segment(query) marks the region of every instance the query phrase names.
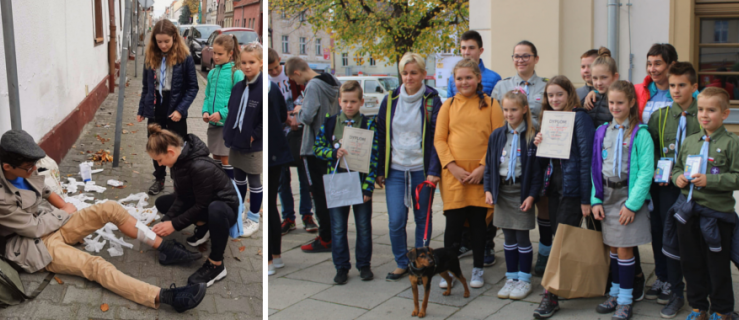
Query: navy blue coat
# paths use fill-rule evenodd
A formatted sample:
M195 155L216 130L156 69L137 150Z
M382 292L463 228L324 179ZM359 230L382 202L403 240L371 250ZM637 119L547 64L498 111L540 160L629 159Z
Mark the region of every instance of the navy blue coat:
M268 136L270 140L268 146L268 167L286 164L293 161L293 159L289 149L287 140L282 129L283 125L287 119L287 110L285 100L278 86L274 82L270 82L270 87L268 97L268 129L269 131Z
M522 174L520 178L521 188L521 203L523 203L527 197L532 196L537 201L543 182L543 167L544 161L540 161L536 156L537 147L532 143L529 145L525 140L526 130L519 134L520 149L526 152L521 152ZM502 127L498 128L490 135L486 157L486 162L484 176L484 190L492 193L494 204L497 204L498 196L500 188L501 178L499 173L500 167L500 159L507 140L508 123Z
M255 82L249 86L249 94L241 131L237 129L233 129L237 117L242 96L246 88L246 78L233 86L228 103L228 116L224 125L223 135L226 147L242 152L257 152L263 150L263 101L262 96L263 80L261 72ZM251 140L252 136L254 139L253 143Z
M171 93L170 104L167 109L168 116L175 111L179 112L184 120L187 120L188 110L197 95L199 89L195 66L192 56L188 55L183 62L173 66L172 74ZM141 115L147 118L155 118L155 107L156 93L158 90L155 86L155 76L157 72L147 67L144 71L143 76L143 87L139 104L137 115Z

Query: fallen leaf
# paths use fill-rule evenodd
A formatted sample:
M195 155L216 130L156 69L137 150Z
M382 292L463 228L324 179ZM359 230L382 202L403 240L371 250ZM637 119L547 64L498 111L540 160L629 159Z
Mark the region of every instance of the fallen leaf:
M262 256L262 251L263 250L259 249L257 255Z
M122 160L124 160L125 162L126 158L125 155L124 157L123 155Z
M80 152L80 154L86 154L84 152Z
M134 124L132 123L128 123L127 126L134 126Z
M245 246L241 246L239 249L240 252L242 252L246 249Z
M132 133L136 133L138 131L136 130L132 131L130 132Z
M122 130L122 134L127 134L130 132L127 130Z
M106 312L110 309L109 308L108 304L104 303L100 306L101 311Z
M241 242L241 240L239 239L232 239L233 242Z
M54 278L57 282L59 284L64 284L64 283L61 279L56 276Z
M134 170L133 173L139 174L139 172Z
M242 261L239 257L235 256L234 258L238 261Z
M136 153L132 153L131 155L138 155Z
M141 250L140 253L143 253L143 250Z

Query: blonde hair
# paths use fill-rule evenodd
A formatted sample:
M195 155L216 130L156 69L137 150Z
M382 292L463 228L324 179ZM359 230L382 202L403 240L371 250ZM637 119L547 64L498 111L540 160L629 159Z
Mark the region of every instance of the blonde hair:
M536 134L535 129L533 125L531 115L531 111L528 102L527 96L525 92L522 88L516 88L516 89L506 92L501 102L502 107L503 102L507 100L511 101L523 108L524 107L526 108L526 112L524 118L525 123L526 121L526 140L529 145L534 138Z
M172 46L167 54L166 66L170 67L176 64L182 63L190 54L189 50L181 36L178 29L171 21L165 19L156 23L151 33L150 40L146 50L146 56L145 65L150 69L156 69L160 67L164 54L157 44L156 35L163 34L172 37Z
M611 56L610 50L605 47L601 47L598 51L598 55L591 65L591 69L598 65L606 65L610 73L614 76L618 71L617 64L615 60Z
M363 98L363 90L361 86L358 81L352 80L348 80L350 81L347 81L341 85L340 90L339 97L341 97L341 94L347 92L358 92L358 98L361 99Z
M699 100L701 97L705 98L718 97L720 102L721 111L725 111L729 108L730 98L729 94L725 89L717 87L706 87L698 96Z
M419 68L423 71L425 71L426 66L425 65L425 61L421 55L417 53L410 52L406 52L402 57L399 63L399 71L402 72L407 64L412 63L413 63L417 64Z
M488 106L485 100L485 94L482 92L483 88L481 81L481 73L478 63L468 58L459 61L455 66L453 70L453 74L456 78L456 73L458 69L465 68L470 68L474 75L480 78L480 83L479 81L476 90L480 99L479 104L479 109L481 109Z
M158 155L167 153L167 149L169 146L178 147L183 147L183 138L169 130L164 129L158 124L155 123L148 125L148 129L149 137L146 146L146 152Z
M243 53L244 52L252 53L259 61L263 61L263 49L262 45L257 42L253 42L246 44L244 48L240 51Z

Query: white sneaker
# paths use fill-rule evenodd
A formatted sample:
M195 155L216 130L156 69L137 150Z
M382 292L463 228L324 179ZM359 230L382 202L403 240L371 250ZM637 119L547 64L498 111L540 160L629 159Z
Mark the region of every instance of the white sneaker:
M482 268L473 268L472 273L472 277L470 283L470 287L476 288L480 288L484 285L484 281L483 276L484 272Z
M274 264L269 264L268 269L268 276L271 276L275 274L276 273L275 269Z
M505 284L503 288L498 292L498 298L503 299L508 299L512 290L515 288L519 281L511 279L508 279Z
M439 282L439 287L442 289L447 289L448 284L446 280L442 277L440 283ZM449 272L449 276L452 277L452 281L451 285L453 288L454 282L454 278L452 274L450 273Z
M272 262L272 266L275 268L280 269L278 268L283 268L285 265L281 258L273 258Z
M253 221L249 219L245 219L243 222L243 231L244 231L243 235L240 236L243 238L247 238L249 237L259 230L259 223Z
M523 281L519 281L510 293L509 298L512 300L520 300L525 298L532 292L532 288L531 283Z

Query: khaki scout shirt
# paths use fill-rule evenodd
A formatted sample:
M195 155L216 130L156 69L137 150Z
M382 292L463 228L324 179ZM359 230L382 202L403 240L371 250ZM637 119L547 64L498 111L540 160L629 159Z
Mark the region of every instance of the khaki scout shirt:
M527 97L533 121L535 128L540 128L539 126L541 119L543 92L549 79L538 77L535 72L528 81L528 93ZM492 92L492 98L497 99L502 108L502 100L505 94L517 87L524 87L524 81L517 73L515 76L506 78L498 82Z
M47 201L52 191L44 182L44 177L35 173L26 180L33 190L21 190L10 184L0 169L0 237L6 237L5 258L15 263L27 272L31 273L41 270L52 261L51 257L41 238L56 231L66 223L71 216L65 211L46 205L40 206L42 202Z
M667 108L661 108L653 113L649 120L648 127L651 137L655 144L655 166L660 158L664 157L673 159L676 147L679 152L681 146L676 146L676 134L680 119L683 110L677 103L673 103L671 107ZM697 119L697 100L694 98L692 103L686 110L688 114L686 116L686 138L701 131L701 127Z
M733 133L727 131L723 125L710 136L708 159L706 170L707 186L702 188L694 188L692 198L697 204L719 212L734 212L735 202L733 195L733 190L739 190L739 137ZM684 166L688 155L700 155L700 151L704 142L705 128L697 134L687 137L679 151L678 160L672 171L672 181L676 184L677 178L684 173ZM691 187L687 186L681 190L684 195L688 194Z

